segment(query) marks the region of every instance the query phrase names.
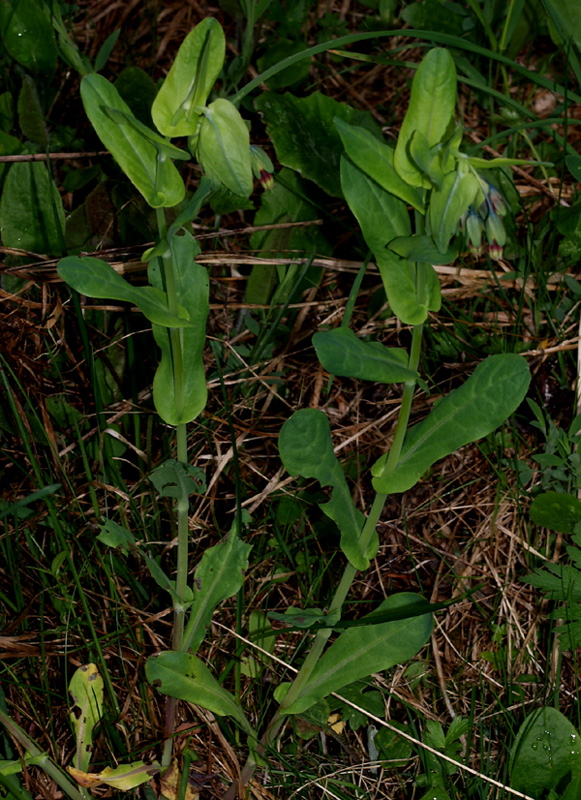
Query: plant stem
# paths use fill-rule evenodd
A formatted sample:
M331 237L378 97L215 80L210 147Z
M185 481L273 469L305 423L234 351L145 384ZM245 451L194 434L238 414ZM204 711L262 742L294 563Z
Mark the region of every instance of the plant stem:
M37 747L33 740L31 740L18 724L11 719L7 714L0 710L0 722L4 727L11 737L21 745L29 755L35 759L35 765L44 770L66 794L73 800L84 800L83 796L75 786L66 777L51 759Z
M285 722L286 711L301 695L308 683L332 632L332 627L317 631L313 645L282 702L265 731L257 748L257 752L260 757L272 743ZM397 423L384 474L389 476L395 469L399 461L411 411L416 381L412 380L405 382ZM360 552L366 552L383 510L388 494L376 494L375 498L359 538ZM357 571L354 566L348 562L328 610L329 615L341 610ZM413 327L412 340L408 362L408 368L416 373L419 363L423 329L423 324ZM256 760L250 755L241 773L240 785L245 786L252 776L257 766ZM234 783L223 796L223 800L234 800L238 788Z
M187 496L180 496L176 503L178 540L176 580L172 640L172 650L179 651L183 646L183 641L188 570L188 516L189 504ZM179 328L168 328L171 349L175 404L178 418L182 415L184 407L183 367L181 334ZM169 312L178 316L178 292L171 248L162 256L163 274ZM166 701L165 739L162 757L162 767L170 767L173 745L172 739L175 722L176 699L168 697ZM177 459L181 464L187 465L187 431L185 422L176 426ZM159 235L162 240L167 236L167 230L165 217L163 208L157 208L156 213Z

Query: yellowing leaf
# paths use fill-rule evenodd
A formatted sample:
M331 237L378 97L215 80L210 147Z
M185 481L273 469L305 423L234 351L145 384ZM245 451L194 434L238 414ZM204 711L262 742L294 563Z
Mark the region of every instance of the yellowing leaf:
M122 765L112 768L107 766L101 773L87 773L73 767L68 767L68 772L81 786L88 788L103 784L113 787L121 791L128 791L148 781L161 770L158 762L148 765L141 761L137 761L130 764Z
M103 706L103 680L95 664L91 663L77 669L72 678L69 685L69 693L73 704L70 713L71 722L75 731L76 743L75 765L78 770L84 772L88 769L92 751L93 731L101 719Z

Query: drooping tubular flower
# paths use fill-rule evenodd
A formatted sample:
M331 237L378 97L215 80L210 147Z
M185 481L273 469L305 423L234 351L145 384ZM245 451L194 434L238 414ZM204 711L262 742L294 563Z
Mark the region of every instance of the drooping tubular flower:
M480 257L484 250L482 239L485 232L490 257L494 260L498 260L502 257L503 249L507 239L506 231L501 217L506 216L508 209L505 199L497 189L486 180L482 180L482 187L486 197L476 212L472 205L461 218L459 227L464 233L466 241L472 254L476 257Z

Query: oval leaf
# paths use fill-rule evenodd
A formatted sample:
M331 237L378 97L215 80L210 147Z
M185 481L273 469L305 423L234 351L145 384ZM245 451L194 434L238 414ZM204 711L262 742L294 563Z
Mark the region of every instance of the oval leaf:
M199 119L199 114L222 68L225 55L225 39L223 31L217 20L211 17L203 20L189 33L180 47L170 70L152 106L152 118L157 128L163 135L171 137L195 135Z
M348 328L341 327L331 331L319 332L313 336L313 342L317 355L323 366L330 374L382 383L392 383L418 380L418 374L407 368L408 360L407 352L400 348L388 348L378 342L366 342L358 338L354 332Z
M295 412L282 428L279 439L279 450L284 466L291 475L300 475L307 478L315 478L323 486L333 486L331 501L319 505L322 511L336 523L341 533L341 548L352 565L359 570L368 569L370 559L376 554L379 544L376 532L366 554L361 553L359 545L359 537L365 521L364 515L355 508L342 470L335 456L332 444L329 423L324 413L315 409L304 409Z
M404 442L400 459L391 475L384 473L388 455L381 457L372 468L373 486L377 492L389 494L403 492L415 485L421 477L436 461L449 455L468 443L473 442L491 433L513 413L525 397L530 381L530 373L526 359L514 354L503 354L490 357L480 363L463 385L442 399L424 420L409 431Z
M538 525L567 534L573 534L576 525L581 521L581 501L574 496L551 491L539 495L534 499L529 512L532 520Z
M522 724L512 747L510 761L510 786L516 790L539 798L547 790L555 789L561 780L571 771L579 772L581 768L581 742L578 732L565 716L555 708L548 706L533 712Z
M442 48L434 48L423 59L413 79L409 105L400 130L395 150L394 161L395 168L403 180L414 186L430 188L432 183L421 171L409 155L409 148L412 137L416 131L422 132L430 148L442 141L453 124L456 98L456 69L452 58L448 51Z
M391 668L408 660L418 653L430 636L432 628L432 617L430 613L371 626L363 625L346 631L330 646L320 659L302 693L288 708L283 707L284 712L290 714L301 713L333 692L338 692L343 687L377 672ZM381 612L422 601L420 596L410 593L399 593L391 596L380 605L376 612Z
M120 111L132 118L133 114L114 86L100 75L91 74L84 77L81 82L81 94L86 113L102 142L131 181L151 207L171 207L181 202L185 195L185 185L174 164L169 159L159 160L157 150L153 143L134 127L128 124L119 125L110 118L111 109Z

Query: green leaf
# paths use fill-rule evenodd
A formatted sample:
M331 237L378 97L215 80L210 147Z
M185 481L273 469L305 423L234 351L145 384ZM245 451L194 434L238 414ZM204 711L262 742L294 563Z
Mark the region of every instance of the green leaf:
M103 680L95 664L91 663L78 668L75 672L69 684L69 694L73 705L69 715L75 732L76 743L74 764L76 769L86 772L88 768L92 753L93 731L102 718L104 702L103 697Z
M434 48L423 59L413 79L410 99L407 111L402 124L395 149L394 166L402 179L413 186L431 188L431 182L416 165L410 156L409 148L414 132L419 131L425 138L430 148L442 142L454 122L454 116L456 96L456 71L453 60L449 52L442 48Z
M1 0L0 5L0 40L8 52L15 60L29 71L52 77L56 67L57 48L50 15L49 7L34 0Z
M403 180L396 171L393 165L394 159L394 149L379 139L368 130L359 126L349 124L337 116L334 121L342 140L346 152L350 159L356 166L388 192L396 196L423 214L425 210L423 190L410 185Z
M150 206L155 207L171 207L182 201L185 195L185 187L182 179L171 160L158 159L158 152L154 144L139 131L129 125L119 125L110 118L111 109L120 111L132 117L132 112L113 85L99 74L85 75L81 82L81 94L86 113L104 145Z
M284 712L290 714L301 713L333 692L339 692L341 688L372 674L405 662L417 654L429 638L432 628L432 614L427 614L371 627L363 626L351 629L342 634L323 654L301 694ZM404 604L409 604L420 597L409 593L393 594L379 606L378 611L392 609Z
M205 174L211 181L215 188L225 187L235 194L248 198L253 191L253 177L250 156L250 143L248 130L239 112L231 102L220 97L204 109L199 131L196 148L196 156Z
M339 619L331 620L330 616L323 610L318 608L307 608L303 609L292 606L286 609L284 613L274 612L269 612L268 616L272 619L285 623L290 626L301 629L310 627L317 624L322 624L326 627L332 627Z
M570 173L577 182L581 182L581 156L577 155L568 155L565 160Z
M235 719L251 737L255 737L254 731L233 696L218 683L204 663L194 656L184 652L167 651L151 657L147 660L145 668L147 680L164 694L202 707L219 716L226 716Z
M577 523L581 522L581 502L575 496L550 491L537 496L533 501L529 512L532 520L538 525L567 534L572 534Z
M378 342L366 342L361 339L349 328L341 327L333 330L316 333L312 340L318 357L324 367L330 374L382 383L392 383L418 380L418 374L408 369L408 354L403 348L388 348Z
M316 479L323 486L333 486L331 501L319 505L322 511L336 523L341 533L341 548L351 564L358 570L366 570L370 564L369 559L376 555L379 544L377 533L374 534L372 541L366 554L360 551L359 539L365 520L364 515L355 508L344 474L334 453L328 420L324 413L315 409L305 409L295 412L283 425L279 439L279 449L282 461L289 474Z
M432 235L435 243L441 254L447 253L450 240L457 231L460 219L472 204L479 205L476 201L478 193L482 191L478 178L470 172L462 173L458 171L449 173L445 176L441 189L437 188L432 189L429 210L429 217Z
M62 254L62 231L64 231L65 217L61 198L54 182L48 172L46 164L38 162L18 162L11 165L6 177L0 201L0 230L4 247L22 249L35 253L58 255Z
M475 157L466 157L464 156L469 164L476 169L487 169L496 168L504 166L514 166L525 165L546 166L550 167L554 166L552 162L539 161L535 160L520 159L506 158L502 157L490 159L486 159Z
M246 544L237 536L232 531L225 540L205 551L195 573L193 585L193 602L184 632L184 646L195 653L204 638L216 607L226 599L236 594L243 584L251 546Z
M320 214L317 208L308 202L309 186L298 174L284 167L278 175L273 189L262 194L260 207L255 216L254 226L279 225L284 223L317 220ZM250 239L251 248L258 256L262 250L270 257L292 259L304 254L316 253L320 255L331 255L332 248L318 225L290 227L276 227L270 230L256 231ZM246 298L249 303L265 304L269 302L278 280L276 267L272 265L258 264L253 267L247 286ZM307 276L312 279L316 275L314 267ZM281 272L286 268L282 267L277 272Z
M569 772L581 772L581 755L580 738L576 729L563 714L553 707L548 706L535 711L525 719L518 732L511 750L509 769L511 788L535 797L540 797L543 792L556 788Z
M399 237L409 236L412 232L406 204L384 189L350 161L349 157L343 156L341 160L341 181L347 202L360 225L365 241L373 253L382 278L387 297L394 314L404 323L414 325L424 322L430 309L436 311L440 308L440 293L438 277L431 265L414 264L385 248L388 243ZM419 296L421 270L423 274L423 296Z
M209 281L207 269L193 260L200 251L199 246L191 234L184 231L181 236L174 236L171 240L171 249L175 274L177 296L189 316L190 327L184 329L181 336L182 358L183 369L182 374L183 404L179 410L176 401L172 356L168 329L157 324L153 326L154 338L161 350L161 360L154 377L153 392L156 409L164 421L172 425L190 422L202 412L207 402L207 391L203 359L203 351L206 335L206 322L209 311ZM163 286L158 262L152 261L149 268L150 281L155 286Z
M24 136L30 141L38 145L45 151L48 141L44 117L40 104L34 81L29 75L24 75L21 88L18 99L17 107L19 124Z
M342 198L343 192L339 176L339 164L344 147L334 121L336 117L348 123L362 126L376 132L378 127L368 112L359 112L316 91L305 98L297 98L288 93L282 96L269 92L261 95L254 101L255 108L262 114L280 163L299 172L302 176L315 182L330 195Z
M121 31L119 27L109 35L101 47L95 60L95 71L100 72L105 66L118 39Z
M169 497L187 503L190 495L200 493L205 482L203 471L198 467L185 464L174 459L168 459L150 473L149 478L162 497Z
M135 117L144 124L150 127L153 125L151 114L151 106L157 95L156 85L148 74L136 65L124 69L114 81L114 85L122 98L129 106Z
M387 455L381 457L372 468L374 490L381 493L398 493L406 491L418 482L421 477L436 461L449 455L468 443L473 442L491 433L515 411L525 397L530 381L530 372L525 358L512 354L502 354L489 357L479 364L463 385L442 399L422 422L410 429L405 439L399 461L391 476L385 472Z
M581 9L578 4L569 0L542 0L548 15L562 42L566 46L571 40L579 50L581 48Z
M426 262L435 265L452 263L458 255L458 251L454 248L449 248L446 252L441 253L434 243L433 239L428 236L418 234L404 237L398 237L394 239L387 244L388 249L394 252L401 257L414 261Z
M415 131L412 136L409 146L409 154L422 173L429 179L431 183L440 188L444 180L446 173L451 170L444 170L442 162L442 153L438 144L433 147L429 146L426 137L419 131Z
M86 296L103 299L112 299L136 305L150 322L169 327L191 327L195 324L187 315L187 310L180 308L180 316L176 317L168 311L165 293L153 287L136 287L129 283L106 262L90 257L70 256L60 260L57 269L59 276L75 290Z
M122 526L112 520L106 519L100 527L97 539L105 545L116 548L119 547L125 555L131 549L136 548L136 540L132 533Z
M181 45L170 70L152 106L152 118L159 131L165 136L174 137L195 135L200 112L222 68L225 54L225 38L222 28L216 19L209 17L201 22L190 32Z
M136 118L131 112L126 112L122 110L103 106L108 117L116 124L121 126L127 125L154 145L156 151L164 157L180 160L190 160L190 153L175 146Z

